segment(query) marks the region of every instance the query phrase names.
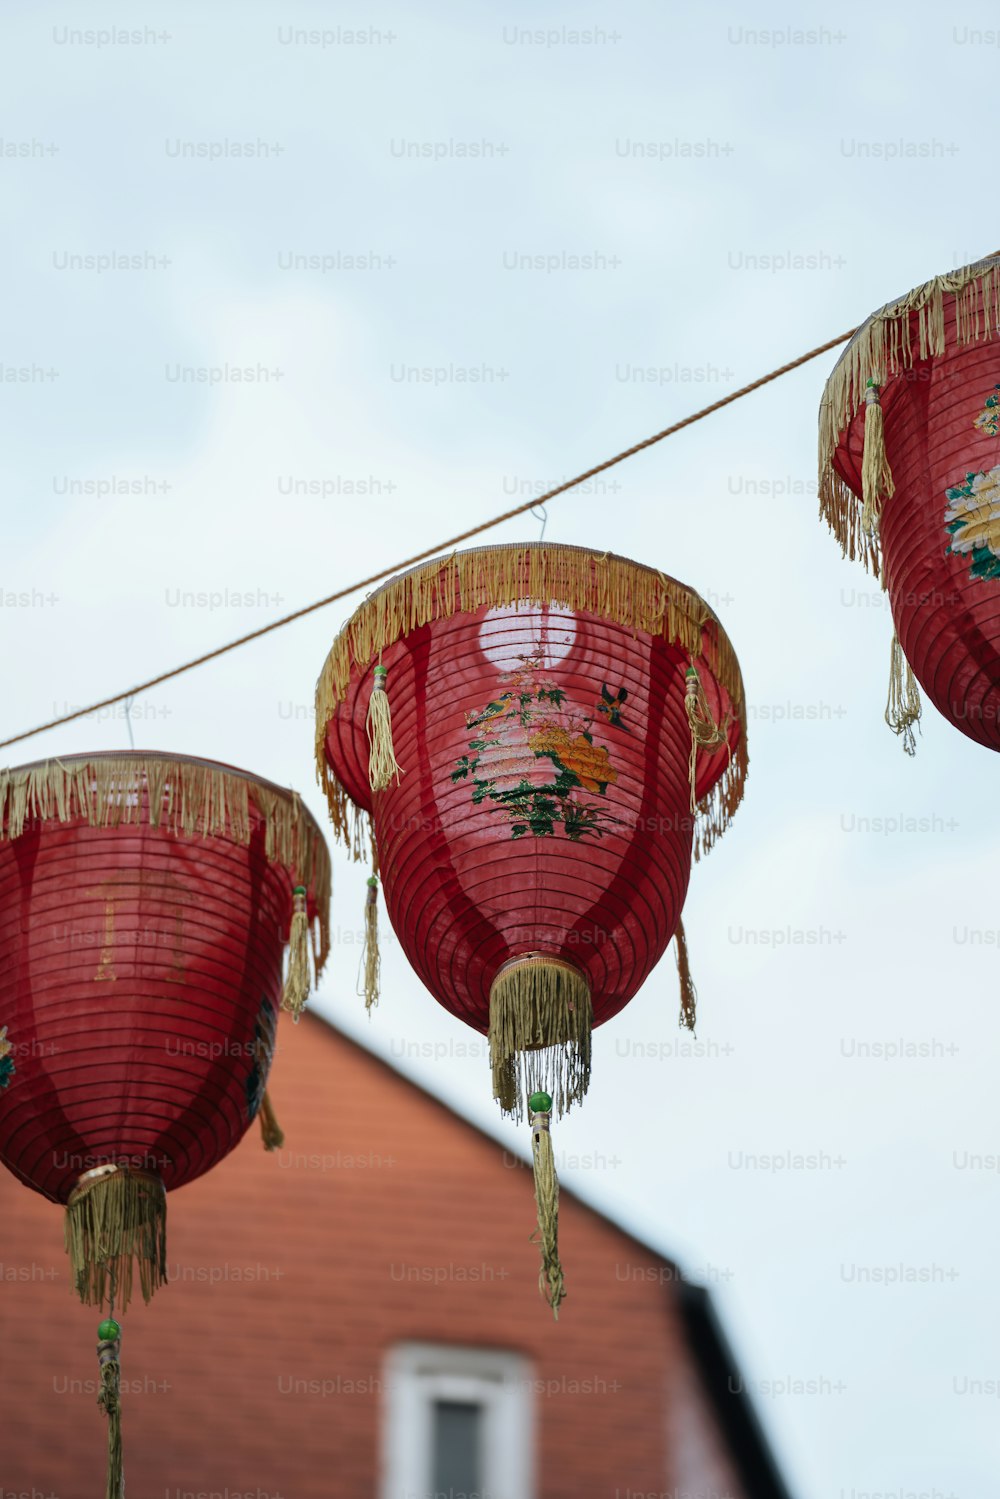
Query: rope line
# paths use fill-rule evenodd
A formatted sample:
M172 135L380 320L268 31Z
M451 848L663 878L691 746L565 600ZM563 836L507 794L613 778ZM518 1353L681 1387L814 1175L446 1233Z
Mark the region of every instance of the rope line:
M216 648L116 694L0 741L0 748L7 747L120 702L128 700L234 650L435 556L452 551L455 547L509 520L534 509L747 395L845 342L857 331L853 329L820 345L791 361L546 492L450 538Z

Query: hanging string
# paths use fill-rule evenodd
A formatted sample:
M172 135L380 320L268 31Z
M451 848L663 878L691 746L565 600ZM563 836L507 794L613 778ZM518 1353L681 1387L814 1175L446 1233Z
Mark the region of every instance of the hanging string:
M135 746L131 718L131 707L134 697L130 695L125 698L125 715L130 747L134 752Z
M326 607L409 569L423 561L451 551L463 543L539 506L699 421L847 341L857 330L851 329L641 441L534 499L525 502L356 582L351 585L141 683L130 689L53 719L0 741L0 748L4 748L147 691Z

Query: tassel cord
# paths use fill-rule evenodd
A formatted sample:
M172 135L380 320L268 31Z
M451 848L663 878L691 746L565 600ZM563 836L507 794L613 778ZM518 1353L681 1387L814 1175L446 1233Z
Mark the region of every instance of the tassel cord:
M374 668L374 680L366 720L366 728L370 744L369 781L373 792L385 791L394 780L398 785L401 769L395 757L392 734L392 719L387 687L387 668L380 664Z
M558 1248L558 1214L559 1186L550 1131L551 1096L539 1092L531 1098L532 1155L537 1216L537 1239L541 1255L541 1266L539 1274L539 1290L558 1320L559 1308L565 1297L565 1279ZM535 1107L544 1103L549 1107Z

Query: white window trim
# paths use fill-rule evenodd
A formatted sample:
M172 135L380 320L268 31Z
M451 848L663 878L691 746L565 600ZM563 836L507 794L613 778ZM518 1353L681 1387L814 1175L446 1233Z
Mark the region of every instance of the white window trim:
M385 1360L382 1405L382 1466L381 1499L432 1499L432 1406L438 1400L476 1403L483 1408L483 1485L481 1499L535 1499L534 1405L530 1363L509 1351L424 1343L403 1343L390 1350Z

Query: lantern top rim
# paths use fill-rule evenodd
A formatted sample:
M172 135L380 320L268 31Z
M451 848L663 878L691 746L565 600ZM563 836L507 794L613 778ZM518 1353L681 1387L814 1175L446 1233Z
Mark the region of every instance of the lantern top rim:
M825 383L819 411L819 510L848 557L860 556L868 568L877 574L877 558L870 541L861 533L859 499L834 468L835 455L845 433L861 411L869 381L878 388L919 361L943 355L949 342L960 346L1000 335L1000 250L964 266L936 276L877 308L861 323L836 360ZM954 317L946 320L945 298L953 299Z
M15 766L0 767L0 776L34 770L47 765L80 766L95 762L123 762L148 761L201 767L220 772L258 786L293 801L300 795L293 788L285 787L267 778L224 762L178 752L131 748L127 750L95 750L48 756ZM302 802L301 811L319 831L319 824L309 808Z
M701 633L707 624L733 669L726 672L726 684L734 703L743 704L743 684L734 650L718 615L696 590L660 570L618 554L570 544L513 541L445 553L393 576L364 598L336 635L317 684L317 747L320 751L326 722L346 696L352 677L369 669L382 651L420 626L453 615L519 603L555 604L597 614L628 628L680 640L695 656L702 653ZM595 566L604 570L603 584L612 572L646 586L629 590L626 597L612 597L607 587L594 587ZM456 606L453 589L421 587L450 569L462 601ZM530 569L526 585L521 576L525 563Z
M739 731L739 747L724 778L725 826L741 795L746 757L746 706L741 671L732 643L713 609L694 589L649 565L593 548L540 541L503 543L444 554L396 575L366 597L336 635L317 682L315 751L318 780L326 793L335 833L360 859L363 845L358 815L326 756L327 728L342 705L362 690L363 680L385 651L415 631L453 617L521 604L560 607L606 620L629 632L664 640L704 665L728 696Z
M860 323L842 349L827 381L828 386L839 364L847 359L855 345L863 341L866 330L877 321L888 321L898 318L905 312L916 310L933 299L936 291L940 290L945 294L961 291L972 282L1000 265L1000 249L954 270L940 274L885 302Z
M585 556L595 560L617 563L639 574L645 574L674 587L701 607L705 617L721 624L715 612L694 588L650 565L613 552L569 543L524 541L495 543L444 553L392 576L369 594L344 625L345 630L364 607L390 591L403 580L439 570L453 559L479 557L509 553L546 553ZM525 593L522 602L548 602ZM482 605L476 604L468 612L473 612Z
M264 825L265 857L284 868L292 880L306 884L320 928L317 973L329 951L330 852L318 822L297 792L245 771L207 759L161 751L113 750L55 756L0 770L0 843L18 839L29 824L83 820L91 827L112 828L145 822L180 837L223 837L242 845L249 844L252 828L251 805ZM148 787L145 814L142 796L129 792L143 783Z

